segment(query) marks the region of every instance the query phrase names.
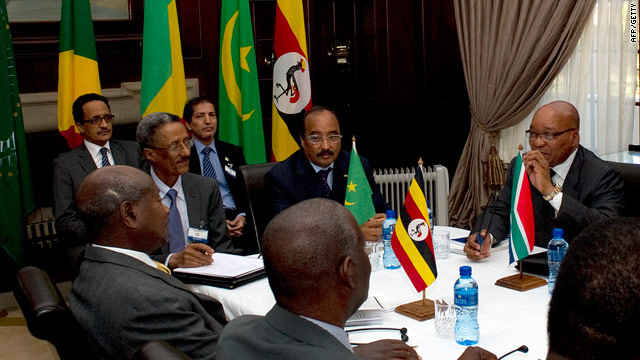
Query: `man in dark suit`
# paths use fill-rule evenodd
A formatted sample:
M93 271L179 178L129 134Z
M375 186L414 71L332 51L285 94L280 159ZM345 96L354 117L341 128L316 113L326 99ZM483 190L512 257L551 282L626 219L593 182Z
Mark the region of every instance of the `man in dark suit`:
M86 230L83 223L77 218L74 204L78 188L87 175L98 168L115 164L139 167L141 162L140 154L136 142L112 140L112 124L115 117L111 112L107 98L97 94L91 93L78 97L73 104L72 111L75 123L84 139L82 145L68 152L62 154L54 160L53 173L53 195L55 223L57 233L63 237L73 245L84 245L86 241Z
M344 205L350 156L346 151L341 151L341 134L338 120L334 112L324 107L316 106L309 110L304 117L304 134L300 134L300 140L302 148L270 170L265 177L265 187L272 204L272 216L301 201L313 198L328 198L336 201ZM377 241L382 232L382 223L385 218L384 212L390 208L385 202L374 180L372 171L367 160L361 157L361 161L370 186L373 193L372 198L376 211L376 216L361 226L367 241Z
M301 202L281 212L270 222L265 231L262 244L265 270L277 304L264 317L251 315L238 317L230 322L221 335L218 350L218 359L230 359L358 359L363 358L390 359L418 359L416 352L401 340L382 340L352 348L344 327L346 320L358 309L368 296L370 269L369 259L364 250L365 238L355 219L344 206L328 199L317 198ZM480 359L482 354L487 359L496 359L493 355L479 348L469 348L463 355L462 359Z
M86 246L85 259L81 266L79 275L74 282L70 299L70 307L73 314L85 331L97 359L132 359L136 351L145 343L152 340L166 340L193 359L214 359L218 338L226 321L221 304L213 298L193 293L180 281L167 274L168 270L155 262L147 255L166 243L168 238L168 208L162 204L158 191L150 176L137 169L125 166L113 166L97 170L87 177L78 191L77 207L80 215L86 223L93 242Z
M176 267L193 267L211 264L213 251L226 252L235 252L227 233L223 207L219 189L216 181L199 175L188 173L191 139L186 129L177 116L169 113L153 113L142 119L138 125L136 135L144 156L151 165L150 172L164 204L170 208L170 243L161 248L162 255L168 255L168 258L161 259L172 269Z
M242 148L226 142L214 139L218 126L216 111L212 101L208 97L200 96L189 100L184 106L183 118L193 137L193 144L190 157L189 172L209 177L217 180L222 197L225 213L228 233L233 239L242 236L244 227L247 223L246 216L245 203L237 176L237 169L246 164Z
M581 231L589 225L611 217L621 216L624 209L623 179L620 174L591 152L579 145L579 115L575 106L563 101L556 101L537 109L528 132L529 142L532 150L522 156L530 183L535 221L535 246L545 247L552 236L552 228L557 227L564 229L565 238L569 243ZM495 203L489 205L472 230L464 249L470 259L479 260L488 256L491 245L501 241L509 233L512 185L515 159L511 163L506 181ZM477 243L477 231L486 239L482 246Z

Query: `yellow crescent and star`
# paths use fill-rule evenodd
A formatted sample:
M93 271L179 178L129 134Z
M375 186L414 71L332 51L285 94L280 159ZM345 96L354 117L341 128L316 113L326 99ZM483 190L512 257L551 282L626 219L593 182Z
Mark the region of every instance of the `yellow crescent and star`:
M237 84L236 77L234 70L231 48L232 38L236 21L240 11L236 11L226 24L223 36L223 40L221 48L221 59L222 75L229 99L235 108L238 115L245 121L251 117L255 110L255 109L245 115L242 111L242 96L241 91ZM251 72L246 58L253 46L240 47L240 66L244 71Z
M347 185L348 191L349 192L354 191L355 193L357 184L354 184L353 181L349 181L351 182ZM348 206L354 205L357 203L353 202L349 202L345 200L345 205Z

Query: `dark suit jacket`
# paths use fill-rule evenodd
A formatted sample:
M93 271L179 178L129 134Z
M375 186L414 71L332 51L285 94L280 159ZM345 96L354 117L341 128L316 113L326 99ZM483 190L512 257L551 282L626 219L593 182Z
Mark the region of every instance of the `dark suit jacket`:
M246 213L247 206L245 193L241 185L239 175L239 167L247 164L241 147L219 140L214 140L220 163L224 171L225 179L236 204L237 209L239 213ZM202 172L199 160L199 155L194 145L191 149L189 168L189 172L200 175L202 175ZM236 172L236 176L226 171L226 166Z
M98 358L107 359L131 359L139 347L150 340L166 340L193 359L214 359L218 338L226 322L222 306L218 301L207 296L193 293L180 281L130 256L88 245L85 254L85 259L81 266L79 275L74 282L70 299L70 308L75 317L88 335L89 341Z
M271 203L271 217L276 215L283 210L301 201L313 198L324 197L322 180L316 173L302 150L298 150L287 159L278 164L265 175L265 188ZM344 205L350 156L347 151L341 151L333 164L333 185L329 198L334 200ZM389 207L385 202L374 180L373 173L366 158L360 157L362 165L373 193L372 198L377 213L384 213Z
M181 176L183 189L185 196L188 214L189 226L195 228L203 228L208 230L208 245L218 252L235 253L231 240L226 231L226 221L219 189L216 181L197 174L186 173ZM166 243L154 257L156 261L164 262L169 252L169 247Z
M77 245L86 245L86 229L81 220L76 217L75 196L82 182L88 174L97 169L92 158L84 144L68 152L61 154L53 162L53 198L56 232L72 244ZM109 142L112 155L116 165L127 165L139 168L142 162L137 142L123 141L111 139Z
M563 197L560 209L554 218L554 208L542 198L542 194L532 185L530 186L534 211L535 225L535 246L546 247L551 238L553 227L563 228L565 240L569 242L582 230L587 226L611 217L622 216L624 208L623 180L619 173L590 151L580 145L563 185ZM495 204L490 204L485 213L478 220L473 228L472 233L489 226L488 230L498 240L503 240L510 230L510 207L515 158L510 165L507 178Z
M229 359L247 360L252 359L298 359L302 360L319 359L361 359L349 350L332 335L313 323L294 314L276 304L264 317L251 315L238 317L230 322L221 335L218 350L218 359L224 360Z

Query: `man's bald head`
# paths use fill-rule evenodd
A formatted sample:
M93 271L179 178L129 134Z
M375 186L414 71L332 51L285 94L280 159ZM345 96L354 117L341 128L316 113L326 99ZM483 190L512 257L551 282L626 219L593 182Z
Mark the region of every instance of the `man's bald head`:
M580 119L578 111L573 104L565 101L554 101L547 104L538 109L534 115L534 117L540 112L553 112L556 117L565 125L567 125L567 128L573 128L579 130L580 124Z
M578 148L580 141L579 129L580 121L577 109L570 103L563 101L555 101L541 107L534 115L529 131L529 143L532 149L540 152L551 167L555 166L562 163ZM552 137L547 140L546 135Z

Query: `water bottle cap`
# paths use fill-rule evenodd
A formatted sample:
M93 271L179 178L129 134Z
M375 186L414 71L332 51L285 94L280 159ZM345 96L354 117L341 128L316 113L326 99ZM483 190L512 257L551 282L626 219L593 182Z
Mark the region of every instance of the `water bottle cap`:
M554 228L553 231L553 237L563 237L563 229L559 228Z
M462 266L459 268L460 276L470 276L472 273L472 268L469 266Z
M391 209L390 209L386 211L386 217L389 218L396 218L396 214L395 210Z

